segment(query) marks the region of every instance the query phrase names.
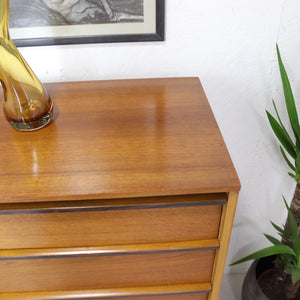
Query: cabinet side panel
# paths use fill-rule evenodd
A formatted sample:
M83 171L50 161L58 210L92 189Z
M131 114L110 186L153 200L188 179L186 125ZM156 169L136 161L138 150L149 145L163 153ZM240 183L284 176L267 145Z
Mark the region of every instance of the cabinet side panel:
M229 192L228 195L228 199L227 204L224 205L222 215L220 227L219 237L220 247L216 252L216 256L214 264L214 268L212 278L212 291L209 296L209 300L218 300L222 281L223 275L230 239L236 208L238 197L238 192Z

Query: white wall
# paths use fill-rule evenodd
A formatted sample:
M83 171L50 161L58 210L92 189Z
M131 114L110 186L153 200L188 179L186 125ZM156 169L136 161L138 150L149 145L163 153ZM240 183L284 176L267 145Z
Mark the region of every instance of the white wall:
M273 233L269 219L281 224L285 219L285 212L281 197L281 193L291 200L295 183L287 176L287 169L284 164L266 119L265 108L271 108L272 97L282 104L283 99L276 58L275 45L277 41L293 86L296 100L300 98L300 5L298 0L166 0L166 41L162 42L80 45L21 48L20 51L43 82L92 80L99 79L195 76L200 77L207 95L241 181L242 186L229 252L228 263L267 244L261 232ZM236 267L226 267L226 272L245 272L247 265L241 265ZM279 105L283 113L285 107Z

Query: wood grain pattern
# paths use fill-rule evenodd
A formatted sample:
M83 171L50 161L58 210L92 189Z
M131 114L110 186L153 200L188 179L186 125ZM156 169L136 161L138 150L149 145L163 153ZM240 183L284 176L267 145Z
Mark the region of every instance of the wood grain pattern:
M67 212L27 214L0 215L0 233L1 249L45 248L56 247L69 247L92 246L162 242L182 241L217 238L219 230L219 222L222 209L222 205L211 205L207 206L201 206L171 207L144 209L113 210L78 212Z
M16 293L0 293L0 299L5 300L63 300L70 299L74 300L91 299L103 299L122 300L126 299L131 300L174 300L207 300L208 295L205 291L210 291L211 287L210 283L194 283L192 284L186 284L162 286L153 286L143 287L125 288L94 290L59 291L51 292L38 292Z
M52 248L36 249L0 250L0 260L36 259L47 258L74 257L108 256L131 254L144 254L170 252L177 252L201 250L215 250L219 248L219 242L217 238L212 240L187 241L183 242L155 243L147 244L117 245L112 246L92 247L66 248Z
M121 288L133 286L137 287L159 285L185 284L199 282L205 283L210 281L212 270L215 251L211 250L197 251L189 251L152 254L140 254L92 257L40 259L35 259L0 261L0 292L7 292L53 291L107 288Z
M166 79L153 79L58 83L46 84L47 88L55 104L55 120L49 126L34 132L19 132L11 128L0 111L0 299L7 300L123 299L160 300L218 300L240 184L199 80L195 78L170 78Z
M159 79L104 81L69 83L54 83L46 85L50 95L55 103L56 116L55 121L42 130L24 133L13 130L4 118L2 111L0 113L0 203L52 201L154 196L219 192L227 192L231 190L238 190L240 185L223 140L217 126L198 78L176 78L174 79Z

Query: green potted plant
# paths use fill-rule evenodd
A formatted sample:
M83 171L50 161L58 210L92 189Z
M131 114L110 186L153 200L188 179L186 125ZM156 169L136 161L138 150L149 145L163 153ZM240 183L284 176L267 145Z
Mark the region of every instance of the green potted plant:
M295 217L300 211L300 142L300 128L298 115L292 91L288 77L282 61L278 45L276 45L279 66L283 88L285 99L286 108L288 113L290 123L294 136L292 138L283 124L280 117L276 106L273 100L273 104L277 118L277 120L267 111L267 115L272 129L281 145L280 146L280 150L283 157L288 166L290 167L291 171L289 174L296 182L296 187L290 208ZM290 158L287 158L289 154ZM298 224L299 227L299 221Z
M273 245L253 253L235 262L230 265L236 265L251 260L256 260L250 268L246 277L247 279L244 283L242 298L243 300L250 299L256 300L269 299L276 299L280 300L289 299L299 299L300 294L298 292L300 285L300 232L298 228L297 222L288 205L285 199L284 200L288 213L288 222L282 228L272 222L271 222L281 239L281 241L270 235L265 234L265 236ZM286 280L278 284L272 280L278 271L275 265L283 267L283 272L287 275ZM256 270L260 264L261 271ZM263 287L265 283L268 287ZM259 260L264 258L265 260L259 261ZM260 276L256 276L258 272ZM270 284L274 286L269 286Z
M299 216L300 214L300 128L298 115L290 83L284 66L281 57L278 45L276 45L277 55L282 83L285 99L285 104L287 111L291 128L292 134L289 134L279 115L275 102L273 100L273 105L275 112L275 117L268 111L266 111L270 125L280 144L280 151L284 160L292 171L288 173L296 182L296 186L294 194L289 210L289 215L292 214L297 226L297 232L299 232L300 220ZM287 250L286 246L293 248L291 244L292 239L285 237L288 233L287 228L289 228L289 217L288 217L284 228L276 228L282 237L279 245L276 239L277 246L257 253L252 257L256 259L249 270L244 281L242 300L252 300L269 299L262 292L260 288L255 293L253 287L257 282L256 278L266 269L273 268L273 272L269 272L268 279L264 284L271 290L280 292L280 290L291 291L291 295L284 296L280 295L277 299L282 300L286 297L286 299L293 299L292 296L298 289L298 282L294 285L290 274L288 274L290 269L284 259L285 255L291 255L291 254L280 252L280 249ZM298 255L298 243L293 251ZM275 239L269 236L267 238L274 243ZM267 255L259 258L262 253L267 253ZM297 265L296 269L300 272ZM290 244L286 244L288 240ZM272 253L273 250L277 253ZM273 262L275 257L275 264Z

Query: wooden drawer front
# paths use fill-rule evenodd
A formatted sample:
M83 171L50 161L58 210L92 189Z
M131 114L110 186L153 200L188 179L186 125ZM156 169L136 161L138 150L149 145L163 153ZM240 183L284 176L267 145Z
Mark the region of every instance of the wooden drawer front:
M156 286L125 288L106 290L79 290L57 291L35 292L4 293L0 293L0 299L5 300L64 300L69 299L78 300L89 299L93 300L100 299L122 300L126 299L131 300L208 300L208 294L211 288L210 284L195 284L179 285Z
M190 250L188 251L179 251L160 253L148 253L125 255L106 255L93 257L89 256L83 257L72 257L40 259L27 259L5 260L0 260L0 292L17 292L71 290L88 289L97 289L162 285L195 283L198 282L210 282L212 271L215 250Z
M125 298L123 297L115 297L107 298L109 297L85 298L78 298L80 297L72 298L68 297L60 298L55 297L55 298L46 296L42 298L32 298L32 296L27 297L21 294L17 295L18 294L14 294L12 295L6 294L2 297L0 292L0 299L5 300L51 300L55 299L60 300L81 300L86 299L86 300L90 299L101 300L99 299L112 300L207 300L208 298L208 293L190 293L186 294L170 295L166 295L144 296L135 296L131 297L126 296Z
M93 207L58 210L54 208L24 211L18 210L7 212L0 211L0 249L48 248L55 247L72 247L129 244L208 239L216 238L218 234L222 205L214 202L215 206L208 202L189 202L184 203L163 203L116 206Z

